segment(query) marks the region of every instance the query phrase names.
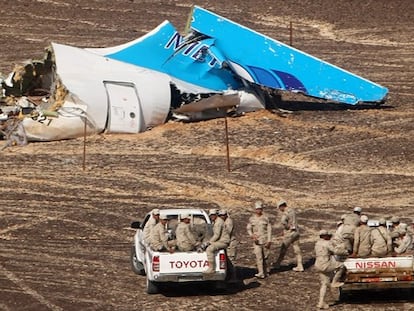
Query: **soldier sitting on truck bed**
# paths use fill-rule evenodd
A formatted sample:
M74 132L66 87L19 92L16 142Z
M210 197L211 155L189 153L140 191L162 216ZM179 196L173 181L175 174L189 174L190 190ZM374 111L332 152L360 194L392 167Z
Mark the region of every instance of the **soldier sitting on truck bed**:
M341 220L336 223L336 230L332 237L330 241L336 253L341 253L345 251L347 251L349 255L352 251L352 247L349 240L344 238L342 234L342 231L344 226L343 221L344 217L341 217Z
M196 249L196 247L200 245L201 243L197 241L196 237L192 232L190 228L190 215L186 213L184 213L180 215L181 220L179 224L177 226L175 234L176 236L176 244L179 251L187 252L188 251L192 251Z
M401 224L400 228L398 230L399 236L394 242L394 252L397 254L402 254L407 252L408 251L412 251L413 247L411 234L408 231L408 226L405 224Z
M160 212L159 209L154 209L152 212L151 216L146 223L144 228L143 231L144 237L144 241L149 244L151 240L151 231L159 221Z
M205 274L214 273L216 269L215 258L215 254L218 250L227 248L230 242L230 237L229 233L226 229L223 218L218 217L218 209L211 209L209 212L209 216L213 224L213 235L206 244L207 245L206 252L209 265L208 269L204 272Z
M361 207L355 207L352 213L350 214L346 214L342 215L341 220L343 221L343 225L341 229L341 236L345 241L345 243L349 251L352 252L354 241L354 234L357 227L359 226L362 209Z
M399 233L402 223L401 225L399 217L395 216L394 215L391 219L392 225L390 229L390 234L392 239L394 240L398 238L399 238Z
M371 251L371 241L370 237L371 233L371 229L368 225L368 218L365 214L360 217L360 225L355 229L354 238L353 252L352 257L367 257L370 255Z
M169 240L168 237L167 225L168 221L168 217L165 215L161 215L159 218L160 220L154 227L151 231L150 247L155 251L168 251L171 253L175 251L175 247L176 241L174 240Z
M392 252L392 240L389 232L386 227L386 221L383 217L379 221L379 225L371 230L371 257L383 257Z
M238 241L236 240L234 227L234 223L232 217L230 217L226 209L222 209L218 211L218 216L222 218L224 222L225 228L229 234L230 238L230 242L229 245L226 250L228 263L228 268L229 272L230 282L236 282L237 280L237 270L235 266L234 267L234 262L236 259L237 253L237 249Z

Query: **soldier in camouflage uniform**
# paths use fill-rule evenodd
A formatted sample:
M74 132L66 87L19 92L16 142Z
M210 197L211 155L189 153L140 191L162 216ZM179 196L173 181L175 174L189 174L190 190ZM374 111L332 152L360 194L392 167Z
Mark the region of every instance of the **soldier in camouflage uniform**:
M344 217L341 217L341 220L337 222L337 228L330 241L334 248L336 253L341 253L345 251L348 253L351 253L352 247L349 243L349 240L343 238L342 231L344 226L343 221Z
M402 224L400 221L399 217L395 216L394 215L391 219L392 225L390 232L390 237L391 235L392 240L399 238L400 229Z
M297 222L296 213L294 209L287 206L287 202L282 200L277 205L279 209L282 213L281 220L281 224L283 228L283 239L282 244L280 250L279 256L274 265L275 269L279 269L280 265L284 258L288 250L291 245L293 246L293 250L296 256L297 262L297 266L292 269L294 271L300 272L304 271L302 259L302 254L299 243L299 236L300 238L299 230Z
M256 257L256 260L258 272L255 276L264 279L268 274L268 262L269 250L271 245L272 231L272 226L269 219L263 212L263 204L260 200L255 203L255 214L251 216L247 225L247 230L248 234L254 243L254 253Z
M235 237L234 230L234 224L233 219L229 216L227 211L223 209L222 209L218 211L218 216L222 218L224 222L225 227L230 237L230 242L228 247L227 248L227 255L231 261L236 260L237 250L237 245L238 243Z
M225 227L224 220L220 217L218 217L218 211L215 209L211 209L209 212L209 216L213 224L213 236L209 240L206 245L208 245L206 249L207 259L209 263L209 267L204 273L208 274L209 273L214 273L216 269L215 256L216 252L221 249L225 249L228 247L230 240L230 236L228 232Z
M148 221L147 221L143 230L144 240L147 244L149 244L151 240L151 231L159 221L160 213L159 209L154 209Z
M341 235L344 240L347 247L350 252L352 252L352 250L354 242L354 237L355 229L359 226L362 209L361 207L356 207L353 209L353 213L349 214L346 214L341 217L343 222L343 226L341 230Z
M320 230L319 235L320 239L316 242L314 250L316 259L315 262L315 268L318 272L320 277L321 284L319 301L316 308L323 309L328 309L329 305L325 302L325 298L328 287L337 288L341 287L344 284L340 282L340 280L344 273L346 269L343 263L336 260L333 255L347 256L348 251L344 249L343 252L338 252L334 247L331 242L331 234L325 230Z
M392 251L392 240L390 235L386 227L386 222L384 218L379 219L379 226L372 229L370 237L371 241L371 255L369 256L376 257L383 257Z
M395 243L394 252L397 254L402 254L408 251L412 251L413 246L411 234L408 231L408 225L404 223L403 223L399 225L398 232L399 232L399 236L395 241L394 245Z
M367 257L370 255L371 251L371 229L368 225L368 218L365 214L360 217L360 225L355 229L354 238L353 252L352 257Z
M165 251L174 252L175 248L175 241L171 240L170 242L168 239L168 233L167 228L168 218L165 214L160 216L160 221L155 225L151 231L150 247L154 250L157 251Z
M175 234L176 236L176 244L179 251L188 252L186 251L191 251L195 250L198 245L201 244L197 241L195 236L192 232L190 228L190 221L191 223L190 215L186 213L184 213L180 215L181 220L179 224L177 226Z
M229 271L230 275L230 281L236 281L237 279L237 273L236 268L234 265L234 261L236 260L237 252L237 247L238 243L235 236L234 231L234 226L233 219L229 216L227 211L222 209L223 210L220 210L218 214L224 221L225 228L229 234L230 238L230 242L228 247L226 251L228 260Z

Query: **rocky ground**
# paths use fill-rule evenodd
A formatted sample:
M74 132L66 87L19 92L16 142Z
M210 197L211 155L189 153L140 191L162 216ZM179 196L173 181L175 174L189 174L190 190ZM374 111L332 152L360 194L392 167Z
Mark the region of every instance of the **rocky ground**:
M399 215L406 223L414 220L414 61L413 24L414 2L407 1L268 1L194 1L199 5L286 43L290 40L289 23L293 24L293 46L387 87L391 90L387 104L378 109L342 109L331 107L323 109L301 104L292 106L293 113L282 114L263 111L228 120L230 140L230 173L227 169L223 119L187 124L171 122L138 135L98 135L87 138L84 157L84 139L45 143L31 143L24 147L7 148L0 153L0 167L3 172L0 183L0 310L252 310L313 310L318 298L318 276L312 269L313 249L317 231L322 228L332 230L339 217L358 205L371 217ZM196 207L209 208L216 205L228 209L236 222L240 246L237 264L244 281L222 293L202 286L183 286L167 289L158 295L146 295L145 278L133 274L129 265L129 252L134 232L128 226L154 207ZM0 71L6 74L26 59L41 57L44 49L51 41L83 47L103 47L124 43L144 34L167 18L179 29L184 29L192 1L14 0L1 3L0 36L1 46ZM246 238L245 226L254 202L259 197L267 203L266 210L276 224L278 217L274 203L283 198L297 209L302 231L302 244L307 270L299 274L288 270L294 258L290 252L283 270L262 281L253 280L255 262L250 243ZM414 302L410 295L386 292L365 294L332 306L332 310L414 310ZM280 230L275 226L272 258L277 255Z

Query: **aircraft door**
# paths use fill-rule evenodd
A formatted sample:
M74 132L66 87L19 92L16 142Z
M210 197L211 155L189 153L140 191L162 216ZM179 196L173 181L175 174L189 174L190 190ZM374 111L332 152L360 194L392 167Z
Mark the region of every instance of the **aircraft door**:
M108 98L108 117L106 127L106 131L109 133L137 133L143 130L143 120L140 102L137 91L133 83L105 81L104 82Z

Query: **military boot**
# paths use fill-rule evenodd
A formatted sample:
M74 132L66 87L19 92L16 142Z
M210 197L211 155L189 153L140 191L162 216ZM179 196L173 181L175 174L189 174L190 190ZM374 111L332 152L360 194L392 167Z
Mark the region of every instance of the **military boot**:
M297 255L297 266L292 269L294 271L299 272L303 272L304 270L303 264L302 261L302 257L301 255Z
M319 298L319 302L317 306L318 309L328 309L329 307L329 305L323 300L325 300L326 290L327 292L327 287L326 285L322 285L320 289Z
M317 306L318 309L328 309L329 307L330 306L326 303L321 303L323 304L319 303Z

